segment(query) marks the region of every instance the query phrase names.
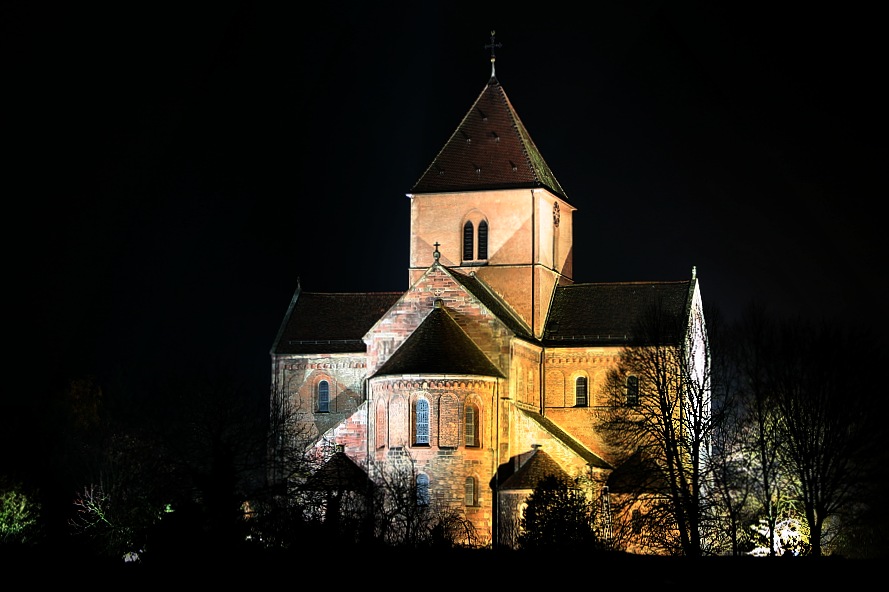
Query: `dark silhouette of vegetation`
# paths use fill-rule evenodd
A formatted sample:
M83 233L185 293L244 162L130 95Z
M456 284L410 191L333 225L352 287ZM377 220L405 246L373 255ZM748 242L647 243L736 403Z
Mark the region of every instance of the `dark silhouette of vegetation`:
M717 504L715 516L724 519L732 550L770 555L840 553L848 556L872 554L863 542L884 540L875 536L875 524L886 524L875 510L874 491L886 491L884 430L885 404L873 382L873 368L883 367L885 352L869 331L828 321L814 322L799 318L777 319L759 305L751 305L723 342L727 355L719 362L726 370L720 389L733 392L734 404L728 410L730 419L720 429L710 470Z
M796 319L777 324L771 341L773 353L768 378L770 400L778 417L776 435L780 442L780 461L790 480L795 500L799 503L808 526L811 554L821 555L825 524L834 516L841 522L854 520L854 516L863 509L862 498L872 463L881 456L880 451L886 444L874 439L886 417L875 412L873 397L873 369L878 361L876 344L869 336L829 323L811 323Z
M189 557L281 557L323 544L373 555L376 550L482 550L490 546L463 516L439 500L419 495L416 468L410 458L384 474L371 464L360 485L342 474L324 487L309 487L338 452L316 448L298 409L239 388L216 372L211 379L157 388L151 406L140 406L90 377L69 380L52 390L38 434L28 441L42 465L30 474L19 465L5 464L0 480L0 550L9 557L13 549L122 563L126 557L143 565L159 565ZM774 319L754 308L728 331L717 330L716 316L708 314L708 336L712 362L700 368L691 362L702 359L689 343L675 338L690 329L655 310L638 329L649 346L624 352L606 384L612 405L602 419L613 443L653 475L636 494L649 508L638 524L658 551L695 557L712 553L742 555L760 547L767 556L788 551L815 556L885 557L887 521L883 509L886 491L885 398L876 376L887 356L872 335L834 324ZM520 540L521 551L563 548L601 548L590 505L566 484L542 482L527 501ZM627 405L627 376L639 376L638 399ZM713 389L713 406L706 406L707 389Z
M521 519L518 540L520 548L524 550L536 550L582 548L592 550L600 546L600 539L596 530L596 516L595 505L587 499L583 492L554 476L550 475L540 480L528 499Z

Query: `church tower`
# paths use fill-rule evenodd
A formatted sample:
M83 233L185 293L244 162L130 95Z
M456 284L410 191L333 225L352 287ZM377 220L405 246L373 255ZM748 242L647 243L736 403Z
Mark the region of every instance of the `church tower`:
M411 200L410 284L414 283L433 263L433 253L439 250L442 264L453 270L479 277L508 303L536 337L542 336L546 315L555 287L572 283L572 216L575 209L530 137L495 74L495 39L491 34L491 75L489 81L453 134L408 194Z

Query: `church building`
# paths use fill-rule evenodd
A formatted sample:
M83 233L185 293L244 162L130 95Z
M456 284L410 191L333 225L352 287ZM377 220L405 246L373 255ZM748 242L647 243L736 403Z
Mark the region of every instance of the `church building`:
M450 137L407 194L410 204L409 283L403 292L323 293L298 283L271 350L273 399L297 407L317 449L344 455L373 481L397 464L410 462L420 499L456 512L473 524L483 543L513 545L522 506L539 478L554 473L577 484L602 510L602 519L608 522L609 479L619 466L594 425L605 377L631 339L638 316L655 303L703 324L701 293L694 271L685 280L608 283L576 282L573 271L573 216L576 209L534 143L495 74L493 51L490 77ZM637 384L629 382L627 396L633 398Z

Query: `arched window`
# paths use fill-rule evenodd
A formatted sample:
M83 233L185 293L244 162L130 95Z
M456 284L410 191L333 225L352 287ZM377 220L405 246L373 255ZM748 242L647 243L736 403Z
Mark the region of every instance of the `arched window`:
M463 254L462 259L465 261L473 260L474 250L474 228L472 222L468 221L464 224L463 231Z
M486 260L488 257L488 224L485 220L479 221L478 230L478 248L477 259L482 260Z
M464 490L464 502L466 506L478 506L476 481L474 477L467 477L465 481Z
M464 434L465 446L470 447L480 447L479 421L479 413L477 408L474 404L470 403L466 405L464 415Z
M631 406L638 405L639 401L639 384L638 377L630 375L627 379L626 404Z
M416 482L416 492L418 505L423 506L428 506L430 502L429 485L429 479L427 475L421 473L417 475Z
M576 378L575 385L575 406L580 407L584 407L588 406L588 381L586 377L582 376Z
M471 219L465 221L463 226L462 247L462 262L484 262L488 259L489 229L488 222L482 218L481 212L477 212L470 213ZM481 263L474 263L477 265Z
M415 444L428 445L430 441L429 430L429 404L427 400L422 398L417 400L415 407Z
M329 383L325 380L321 380L318 385L318 394L317 398L318 404L318 412L323 413L329 413Z

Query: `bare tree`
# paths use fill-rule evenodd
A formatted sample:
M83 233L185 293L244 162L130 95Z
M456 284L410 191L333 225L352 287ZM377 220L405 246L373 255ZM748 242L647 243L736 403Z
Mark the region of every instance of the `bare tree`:
M714 432L713 453L710 458L709 471L712 477L711 499L713 503L712 509L718 549L728 547L728 552L735 557L747 551L752 545L749 541L748 527L754 520L754 487L757 482L754 477L753 460L747 452L744 418L735 407L726 409L720 429Z
M792 482L808 526L812 554L817 556L823 553L825 523L831 517L851 517L860 507L872 467L884 443L877 437L884 419L877 411L880 405L874 398L873 370L880 367L881 351L870 333L827 322L813 323L798 318L778 323L770 359L767 387L778 418L775 428L780 442L780 459Z
M134 427L119 426L105 437L100 447L96 448L87 469L82 476L85 483L76 493L73 503L75 511L69 522L72 530L84 543L88 541L98 554L117 558L127 554L139 554L145 550L148 534L162 519L171 490L176 487L166 456L162 452L164 445Z
M673 314L660 304L654 304L637 322L631 344L622 349L617 367L608 373L605 390L608 405L599 425L609 443L622 453L625 460L640 456L658 476L647 479L647 487L640 482L639 496L647 496L646 527L657 530L663 550L694 556L701 556L703 547L701 534L706 507L704 470L710 449L714 418L711 402L711 365L708 337L701 310L693 310L689 316Z
M779 455L781 442L778 436L778 417L768 384L768 373L773 361L773 328L764 308L753 303L734 327L729 338L722 341L727 349L719 362L723 376L732 375L726 387L734 392L726 408L726 420L717 436L721 444L720 454L716 456L717 483L721 492L722 506L732 518L740 520L746 504L739 504L750 496L752 516L745 516L741 522L733 522L734 527L747 527L760 520L766 526L768 555L775 555L777 525L787 501L787 479L782 476ZM733 555L738 553L737 544L733 544ZM730 498L737 502L733 507Z
M374 510L376 539L387 546L413 548L434 546L440 548L468 547L473 548L479 546L479 536L471 521L467 520L463 514L442 500L431 497L427 484L422 482L414 460L409 454L405 453L399 462L388 463L387 469L376 471L373 476L376 495Z
M317 446L311 415L301 408L299 402L288 395L287 388L273 391L265 410L267 421L263 427L263 438L259 440L265 451L261 485L254 489L248 504L249 537L270 548L290 548L321 536L326 498L323 491L306 485L313 475L317 473L333 455L333 446Z

